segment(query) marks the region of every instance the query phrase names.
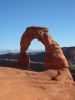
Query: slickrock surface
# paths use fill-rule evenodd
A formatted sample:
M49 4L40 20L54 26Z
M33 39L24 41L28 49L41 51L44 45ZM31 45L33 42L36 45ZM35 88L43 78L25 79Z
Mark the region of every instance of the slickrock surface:
M68 70L63 71L53 70L49 70L41 72L37 72L25 70L23 70L12 68L0 67L0 100L75 100L75 84L70 76L70 74ZM59 78L57 76L56 78L54 77L58 75L58 73L63 73L63 75L61 74Z

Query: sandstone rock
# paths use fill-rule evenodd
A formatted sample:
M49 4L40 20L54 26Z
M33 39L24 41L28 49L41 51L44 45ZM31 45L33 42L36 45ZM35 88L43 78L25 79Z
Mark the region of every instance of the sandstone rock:
M19 62L21 65L21 62L23 66L23 64L26 65L26 63L28 67L29 63L29 59L26 54L26 51L31 43L32 40L36 38L45 45L45 53L46 51L45 63L44 67L47 69L59 69L68 68L68 66L69 66L67 61L60 47L57 43L57 42L54 41L51 37L50 35L49 37L48 30L48 29L44 27L31 26L33 27L28 27L24 33L23 34L21 38L20 47L21 47L20 50L21 51L20 54ZM23 58L22 54L25 55L26 55L26 57L24 56Z
M28 48L32 40L36 38L40 41L45 45L45 50L46 54L45 59L45 63L43 67L46 69L50 69L50 70L52 69L57 70L58 74L55 76L53 77L52 75L52 80L54 80L61 81L61 82L66 80L67 84L68 83L72 81L73 81L72 77L68 69L68 62L63 53L61 48L57 42L52 39L52 37L48 34L48 30L47 28L39 27L28 27L24 33L21 39L20 45L21 47L20 49L21 53L20 51L20 56L18 62L19 65L23 65L28 66L30 65L30 60L27 55L26 52L26 51Z
M18 65L19 65L22 66L20 65L25 66L29 66L30 62L30 60L25 51L24 53L20 53L20 56L18 61Z
M28 67L28 62L27 61L29 61L25 59L27 58L28 60L26 53L26 51L31 43L32 40L36 38L44 44L44 40L42 31L48 31L47 28L37 27L31 26L33 27L28 27L24 33L23 34L21 38L20 45L20 52L21 50L18 64L19 66L19 63L23 65L23 64L26 65L26 63ZM24 57L23 59L22 54L24 54L25 52L26 58ZM22 62L25 61L25 64L23 63ZM20 58L21 58L21 59L20 60ZM22 60L23 60L24 61L22 61Z
M42 72L38 72L23 70L21 70L13 68L5 68L0 66L0 100L75 100L75 83L71 80L72 81L67 81L67 80L70 76L68 75L70 75L68 70L56 70L52 69ZM61 75L61 78L56 79L55 77ZM64 77L63 75L60 74L64 73Z

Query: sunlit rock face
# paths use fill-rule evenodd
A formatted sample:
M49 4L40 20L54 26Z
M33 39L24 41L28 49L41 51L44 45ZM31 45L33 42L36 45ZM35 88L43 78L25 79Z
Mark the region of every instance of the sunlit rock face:
M60 47L57 42L52 39L52 38L48 33L48 28L35 26L30 26L32 27L28 27L23 34L21 38L20 45L20 53L19 62L18 60L19 64L30 66L29 65L30 61L28 55L27 57L26 51L31 43L32 40L37 38L38 40L44 44L45 48L46 55L45 56L45 63L44 67L48 69L51 69L49 68L53 69L57 69L58 67L58 69L67 68L68 67L68 63Z
M30 60L26 53L26 51L31 43L32 40L36 38L41 42L44 44L45 48L45 64L43 65L44 69L48 70L52 70L56 71L55 70L57 71L57 75L54 75L52 71L51 78L52 76L51 80L63 82L65 82L69 83L73 81L72 77L68 69L68 65L69 67L67 60L64 55L61 48L57 42L52 39L52 38L48 33L48 29L43 27L35 27L31 26L33 27L28 27L24 33L23 34L21 38L20 45L20 56L18 62L19 66L20 65L28 66L30 69Z

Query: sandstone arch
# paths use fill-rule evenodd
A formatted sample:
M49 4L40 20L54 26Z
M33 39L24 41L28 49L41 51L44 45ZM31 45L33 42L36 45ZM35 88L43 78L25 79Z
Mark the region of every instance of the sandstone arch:
M45 63L44 67L47 69L59 69L68 68L68 63L60 47L57 42L52 39L52 38L48 33L48 28L35 26L31 26L30 28L29 26L23 34L21 38L20 45L20 56L18 62L19 65L22 65L29 66L30 62L30 60L26 53L26 51L28 48L32 40L37 38L38 40L44 44L45 48L46 55L45 56Z

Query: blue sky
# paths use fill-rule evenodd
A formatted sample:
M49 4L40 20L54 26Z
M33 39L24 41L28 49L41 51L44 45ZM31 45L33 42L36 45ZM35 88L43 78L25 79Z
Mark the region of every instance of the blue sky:
M23 33L26 28L26 27L31 26L44 26L49 28L49 32L55 41L56 40L62 47L64 46L66 47L71 46L75 46L75 0L0 0L0 50L8 49L12 50L21 48L20 47L19 42L21 37ZM33 40L29 49L39 50L44 49L44 47L41 43L36 40Z

